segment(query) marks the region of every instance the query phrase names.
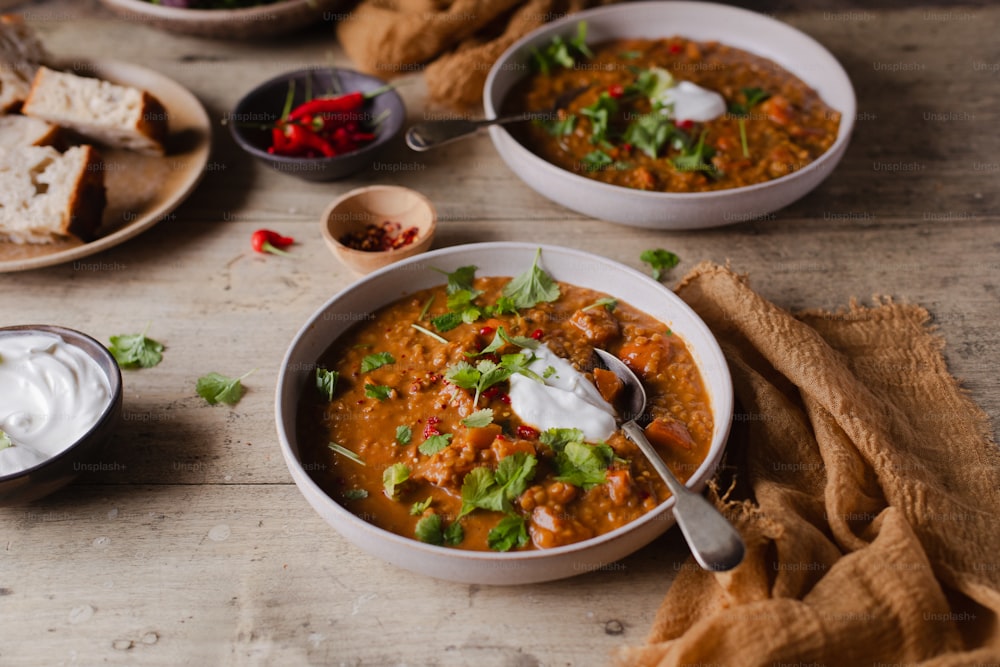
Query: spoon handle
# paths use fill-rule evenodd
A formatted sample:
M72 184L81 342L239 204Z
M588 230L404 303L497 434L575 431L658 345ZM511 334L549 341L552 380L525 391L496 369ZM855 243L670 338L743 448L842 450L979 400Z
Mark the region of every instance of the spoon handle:
M520 115L480 120L452 119L417 123L408 129L405 136L407 145L412 149L418 151L425 151L444 144L457 140L475 133L480 129L491 125L528 120L534 116L531 114L520 114Z
M647 439L641 427L632 420L621 425L624 432L643 452L669 488L675 499L674 516L695 558L703 568L713 571L727 571L736 567L742 560L745 553L745 546L738 532L718 510L701 495L690 490L678 480Z

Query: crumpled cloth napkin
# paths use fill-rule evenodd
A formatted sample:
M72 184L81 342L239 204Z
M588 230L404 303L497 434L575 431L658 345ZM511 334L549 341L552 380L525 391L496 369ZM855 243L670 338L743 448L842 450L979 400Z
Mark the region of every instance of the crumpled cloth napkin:
M609 4L615 0L364 0L337 24L336 35L345 52L359 70L385 79L417 71L424 71L429 94L433 101L454 108L474 107L481 103L483 87L491 65L513 42L537 27L568 14L598 4Z
M676 293L699 313L718 338L731 367L739 409L726 458L736 480L719 503L747 541L746 560L731 573L712 574L699 570L692 560L682 567L660 608L645 646L624 648L614 656L620 665L817 665L1000 665L1000 458L987 417L966 395L944 365L942 340L931 330L926 309L881 299L870 309L853 303L843 311L788 313L755 293L745 277L712 263L702 263L683 279Z

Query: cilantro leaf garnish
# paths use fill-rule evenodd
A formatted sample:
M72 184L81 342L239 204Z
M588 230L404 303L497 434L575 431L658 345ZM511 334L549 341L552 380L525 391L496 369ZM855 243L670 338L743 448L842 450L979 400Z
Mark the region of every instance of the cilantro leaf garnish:
M429 508L432 503L433 499L430 495L423 501L415 502L410 509L410 514L416 516L421 514Z
M616 308L618 304L617 299L610 297L605 297L597 300L593 303L581 309L582 311L586 311L601 307L603 306L608 312L613 312Z
M506 516L488 533L487 540L488 546L495 551L505 552L516 547L523 547L528 543L529 537L525 519L519 515L511 513Z
M443 529L443 520L439 514L431 514L422 518L415 527L415 535L417 539L423 542L439 546L445 544L452 546L459 544L464 538L464 531L458 521L453 522Z
M396 427L395 436L395 441L400 445L404 446L410 444L412 437L412 429L407 425L401 425Z
M418 451L424 455L431 456L446 448L449 444L454 434L440 434L433 435L425 439L418 447Z
M743 156L748 157L750 156L746 133L745 121L749 117L751 108L770 98L770 94L760 88L741 88L745 100L742 104L734 102L729 104L729 112L738 118L738 122Z
M486 313L491 316L499 316L505 314L517 315L518 311L514 301L512 298L505 296L499 296L495 304L486 307Z
M703 171L710 176L718 176L718 169L709 161L716 152L711 147L704 145L708 130L703 130L696 145L692 147L681 148L681 154L671 159L671 164L679 171Z
M533 48L531 52L536 69L546 76L550 74L551 70L558 66L569 68L573 67L579 59L594 57L586 42L586 23L582 21L577 24L577 34L568 40L559 35L554 36L547 45L540 49Z
M582 115L590 119L591 127L590 143L597 144L606 140L609 130L611 117L618 112L619 106L617 100L606 91L602 91L596 101L590 105L579 110Z
M475 468L467 474L464 480L461 493L463 504L459 517L463 516L477 508L495 511L511 511L511 502L523 493L536 472L537 458L525 452L519 452L505 457L500 461L495 472L484 466Z
M475 354L467 353L467 356L478 356L493 353L500 349L506 344L514 345L522 348L535 349L539 346L539 342L529 337L519 336L510 336L503 326L499 326L490 344Z
M329 442L328 447L333 451L361 465L366 465L364 460L358 455L340 444L333 442Z
M446 344L448 343L447 339L446 339L435 333L415 323L411 323L411 327L419 332L424 334L436 340L441 343Z
M503 288L502 295L512 299L516 308L532 308L540 302L551 302L557 300L560 295L560 290L558 285L548 274L538 267L538 262L541 252L540 247L536 252L531 268L513 279Z
M538 118L533 121L540 126L552 136L557 138L570 135L574 131L577 118L575 114L568 114L561 118L557 117L550 119Z
M556 464L559 474L555 479L580 487L586 490L596 485L606 482L606 470L614 455L613 450L605 444L591 446L581 442L570 442L556 455Z
M446 292L449 296L461 290L474 291L474 287L475 273L478 267L473 265L469 265L458 268L452 272L447 272L441 269L433 269L445 275L447 280Z
M473 413L461 420L461 423L467 427L472 428L482 428L492 423L494 418L494 414L492 408L484 408Z
M236 405L246 391L240 382L256 370L252 370L237 378L232 378L213 372L199 378L196 383L196 392L210 404L224 403L230 405Z
M391 386L381 385L365 384L364 388L365 390L365 396L369 398L374 398L380 401L384 401L390 397L393 390Z
M547 379L554 376L558 377L556 369L550 365L545 368L542 374L542 379Z
M394 364L396 360L390 352L381 352L367 355L362 359L360 371L363 373L367 373L377 369L385 365Z
M451 330L463 323L463 319L461 313L449 312L432 318L431 323L438 332L445 332Z
M658 100L666 90L675 85L675 80L670 72L660 67L653 67L638 71L635 82L629 86L629 92L638 93L650 99L654 109L662 108Z
M165 348L162 344L145 336L146 329L140 334L126 334L111 336L109 350L121 367L129 369L138 368L149 368L158 365L162 360L162 353Z
M398 487L404 483L409 477L410 471L409 467L402 463L395 463L385 469L383 473L383 484L385 495L394 500L398 492Z
M680 259L676 254L661 248L644 250L640 256L640 260L645 263L650 265L653 279L659 281L664 271L674 268L679 263Z
M670 118L663 114L655 112L639 116L629 124L623 136L623 141L642 151L650 157L655 159L662 148L676 131L676 126Z
M364 489L358 488L353 488L345 491L342 495L345 500L358 500L363 499L368 497L368 491Z
M322 367L317 367L315 373L316 386L319 392L328 399L332 401L333 397L339 377L339 372L333 370L329 370Z
M584 155L580 163L583 169L587 171L599 171L611 167L618 169L624 169L629 167L629 163L615 160L608 154L602 150L598 149Z
M14 445L8 434L2 430L0 430L0 451L7 448L15 446Z
M634 60L640 58L642 54L640 51L633 50L629 50L618 53L618 57L625 60Z
M546 445L557 452L562 451L567 444L574 442L583 442L584 438L582 430L574 428L550 428L540 434L540 442Z

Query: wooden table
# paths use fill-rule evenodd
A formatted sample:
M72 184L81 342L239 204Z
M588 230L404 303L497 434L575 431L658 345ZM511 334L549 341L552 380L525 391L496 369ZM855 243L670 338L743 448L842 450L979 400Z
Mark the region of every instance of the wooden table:
M279 363L296 330L323 302L354 279L328 252L319 235L318 215L333 197L355 186L389 181L420 189L437 204L441 217L437 246L489 240L525 240L591 249L638 268L643 248L669 247L684 260L669 278L676 279L699 260L729 261L768 297L787 308L835 307L876 294L926 305L945 339L949 366L994 420L1000 413L1000 215L1000 135L997 131L1000 7L842 8L776 12L777 16L817 37L843 62L858 90L860 119L843 163L816 192L770 217L716 230L672 234L629 228L578 216L536 195L504 166L485 137L419 156L397 144L381 169L335 184L310 184L267 170L241 153L218 123L211 160L201 186L175 213L138 238L84 262L0 276L2 324L56 322L101 338L144 329L167 346L162 365L125 375L125 418L101 472L87 473L65 490L28 506L0 509L0 665L19 665L517 665L588 665L605 663L610 648L641 641L686 552L675 530L620 563L561 582L514 588L457 585L413 575L360 553L321 520L294 487L279 452L273 420L273 392ZM55 54L128 60L160 71L194 91L217 124L243 92L269 76L303 65L347 64L327 25L283 41L233 44L175 36L112 17L94 2L60 0L19 6ZM195 378L211 370L234 376L253 368L245 398L236 407L208 406L194 391ZM250 232L264 225L299 238L291 259L252 254ZM430 111L418 77L402 88L412 123Z

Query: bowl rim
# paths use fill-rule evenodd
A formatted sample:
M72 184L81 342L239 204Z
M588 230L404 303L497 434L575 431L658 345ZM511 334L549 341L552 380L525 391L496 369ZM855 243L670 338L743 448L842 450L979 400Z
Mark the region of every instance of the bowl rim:
M852 135L856 118L857 99L853 84L842 65L825 46L803 31L770 16L739 7L695 0L649 0L645 1L592 8L568 15L539 27L515 41L496 60L489 70L483 89L483 102L486 118L497 118L500 110L494 105L492 95L502 72L531 42L559 33L580 22L616 14L648 11L650 6L679 11L700 9L705 12L738 15L769 23L772 28L785 31L808 43L842 77L849 95L847 108L840 110L841 119L836 140L824 153L801 169L771 180L743 186L700 192L647 191L603 182L585 177L560 167L533 153L501 125L490 125L489 132L494 144L504 140L551 176L568 179L573 186L594 188L605 195L628 195L652 202L694 202L739 197L807 177L813 172L827 169L827 162L844 150ZM794 74L808 86L815 89L814 85ZM752 53L750 49L737 47Z
M254 157L274 164L291 165L314 164L332 164L340 160L349 158L353 159L382 147L400 133L405 123L406 108L404 100L396 88L391 88L381 94L395 98L402 110L399 119L388 118L385 122L391 123L385 132L376 134L376 138L361 148L350 152L328 157L301 157L272 154L256 146L244 136L238 123L232 120L227 123L231 135L236 143L245 151ZM375 76L349 68L336 66L324 67L315 66L296 69L276 75L254 86L242 95L233 106L230 116L236 116L241 113L240 108L252 96L267 87L296 78L311 75L317 72L344 73L384 85L389 82Z
M53 456L49 457L29 468L5 475L0 475L0 483L30 475L56 462L69 456L107 422L114 413L123 393L123 381L120 367L111 352L101 343L91 336L75 329L59 325L35 324L0 326L0 337L8 334L38 332L58 335L69 344L80 349L100 367L109 384L110 397L100 415L91 427L71 444ZM107 372L104 365L97 361L91 351L79 345L78 341L86 341L110 365L106 366L114 372Z
M269 4L227 9L211 8L192 8L176 7L154 4L145 0L102 0L107 4L141 14L166 19L175 19L185 21L203 20L211 16L211 21L219 22L260 15L276 12L276 7L282 7L278 10L282 13L307 7L311 7L315 4L315 0L278 0Z
M388 257L410 251L434 236L437 225L437 210L430 198L418 190L405 186L393 184L373 184L352 189L336 197L324 210L320 217L321 234L326 241L335 245L338 252L342 252L348 255L362 257ZM330 217L336 208L351 198L373 191L390 191L403 192L414 196L423 202L430 214L430 221L426 228L407 246L385 250L368 251L360 250L344 245L330 231Z
M504 249L532 252L541 249L543 260L546 252L575 256L579 260L600 262L622 272L631 279L641 281L660 290L673 307L682 310L706 341L705 352L710 355L723 380L722 394L713 397L713 405L718 397L720 411L713 410L715 430L708 454L685 484L691 489L701 489L715 472L724 455L732 419L734 400L732 381L724 355L715 336L697 313L670 289L646 275L615 260L571 247L525 242L480 242L446 247L405 259L377 270L343 288L317 308L295 335L284 356L279 368L275 394L275 422L282 455L297 487L305 495L304 487L320 502L353 528L386 541L396 548L414 550L437 556L445 555L467 563L512 562L528 562L583 552L616 539L654 521L662 520L669 513L672 520L673 496L634 520L612 531L578 542L548 549L501 552L464 550L429 544L385 530L358 517L322 489L303 467L288 436L290 425L286 425L283 414L283 396L289 389L293 390L290 369L297 348L334 304L366 284L394 271L406 271L412 265L461 254L472 250L485 252ZM374 309L394 302L406 294L395 296ZM709 360L702 355L699 366Z

